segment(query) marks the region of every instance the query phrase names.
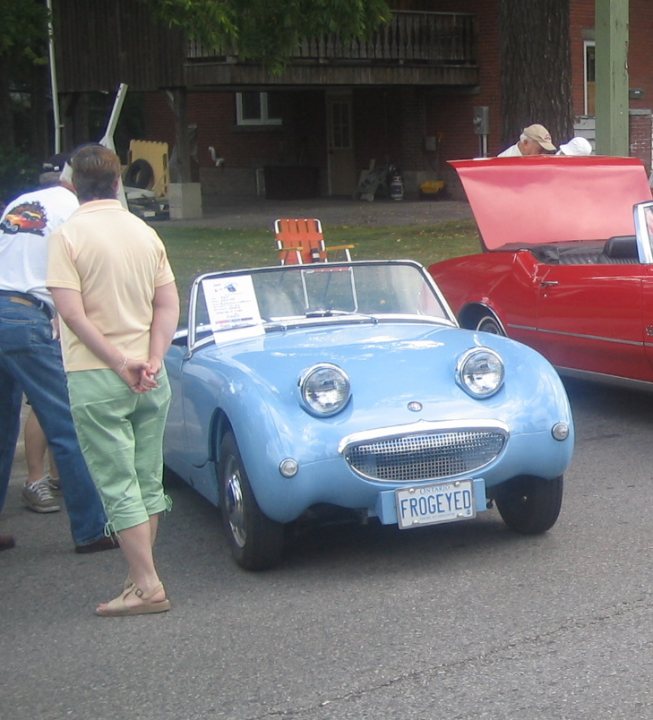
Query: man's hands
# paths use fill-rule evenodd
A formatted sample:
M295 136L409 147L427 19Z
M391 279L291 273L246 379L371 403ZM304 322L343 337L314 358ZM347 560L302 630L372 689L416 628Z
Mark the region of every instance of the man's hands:
M161 361L153 358L149 361L139 361L123 357L121 364L114 370L119 376L130 388L135 393L144 393L152 390L158 387L158 383L156 377L161 368Z

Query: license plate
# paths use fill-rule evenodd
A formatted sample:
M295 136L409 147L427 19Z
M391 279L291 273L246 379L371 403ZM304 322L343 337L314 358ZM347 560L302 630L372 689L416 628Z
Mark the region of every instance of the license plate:
M476 516L474 501L473 484L472 480L461 480L452 482L434 484L426 486L401 489L395 491L398 523L399 529L406 529L419 526L470 519Z
M143 216L146 217L155 217L156 213L156 212L151 210L147 210L143 212Z

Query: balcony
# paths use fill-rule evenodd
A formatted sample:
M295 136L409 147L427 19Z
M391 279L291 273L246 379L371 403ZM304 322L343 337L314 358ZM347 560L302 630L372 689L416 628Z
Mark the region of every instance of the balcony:
M303 40L281 76L273 77L260 66L253 63L239 61L236 47L226 47L209 50L194 42L189 43L184 71L187 83L192 86L213 85L239 85L258 84L286 86L318 86L334 84L365 85L475 85L479 81L475 49L475 15L462 13L407 12L393 12L391 21L369 38L343 40L334 35Z

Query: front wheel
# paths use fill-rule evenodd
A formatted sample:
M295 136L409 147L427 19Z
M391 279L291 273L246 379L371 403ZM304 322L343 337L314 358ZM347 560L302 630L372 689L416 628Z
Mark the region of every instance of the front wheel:
M5 220L0 227L0 229L10 234L16 234L20 227L16 224L14 224L7 220Z
M234 437L231 432L227 432L222 439L220 450L219 485L221 515L231 552L238 565L248 570L262 570L278 564L282 556L284 527L282 523L271 520L261 510L255 498Z
M498 510L507 526L517 532L524 534L539 534L547 531L554 525L560 513L563 491L563 475L550 480L529 476L519 476L500 485L497 489L495 499Z
M497 335L506 336L500 324L494 316L490 315L486 315L479 320L476 326L476 330L486 332Z

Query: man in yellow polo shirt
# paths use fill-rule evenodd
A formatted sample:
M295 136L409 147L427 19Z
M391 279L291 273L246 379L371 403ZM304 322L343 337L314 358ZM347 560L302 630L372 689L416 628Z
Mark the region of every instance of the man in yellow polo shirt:
M116 198L120 176L120 161L114 152L96 144L79 149L72 157L73 182L81 207L51 236L47 281L62 321L62 348L73 417L86 462L105 506L110 529L116 532L128 565L128 575L121 593L109 602L98 605L96 613L102 617L164 612L171 607L154 565L152 550L160 516L170 505L162 486L162 439L171 393L162 360L175 333L179 314L178 294L163 244L155 231L121 205Z

